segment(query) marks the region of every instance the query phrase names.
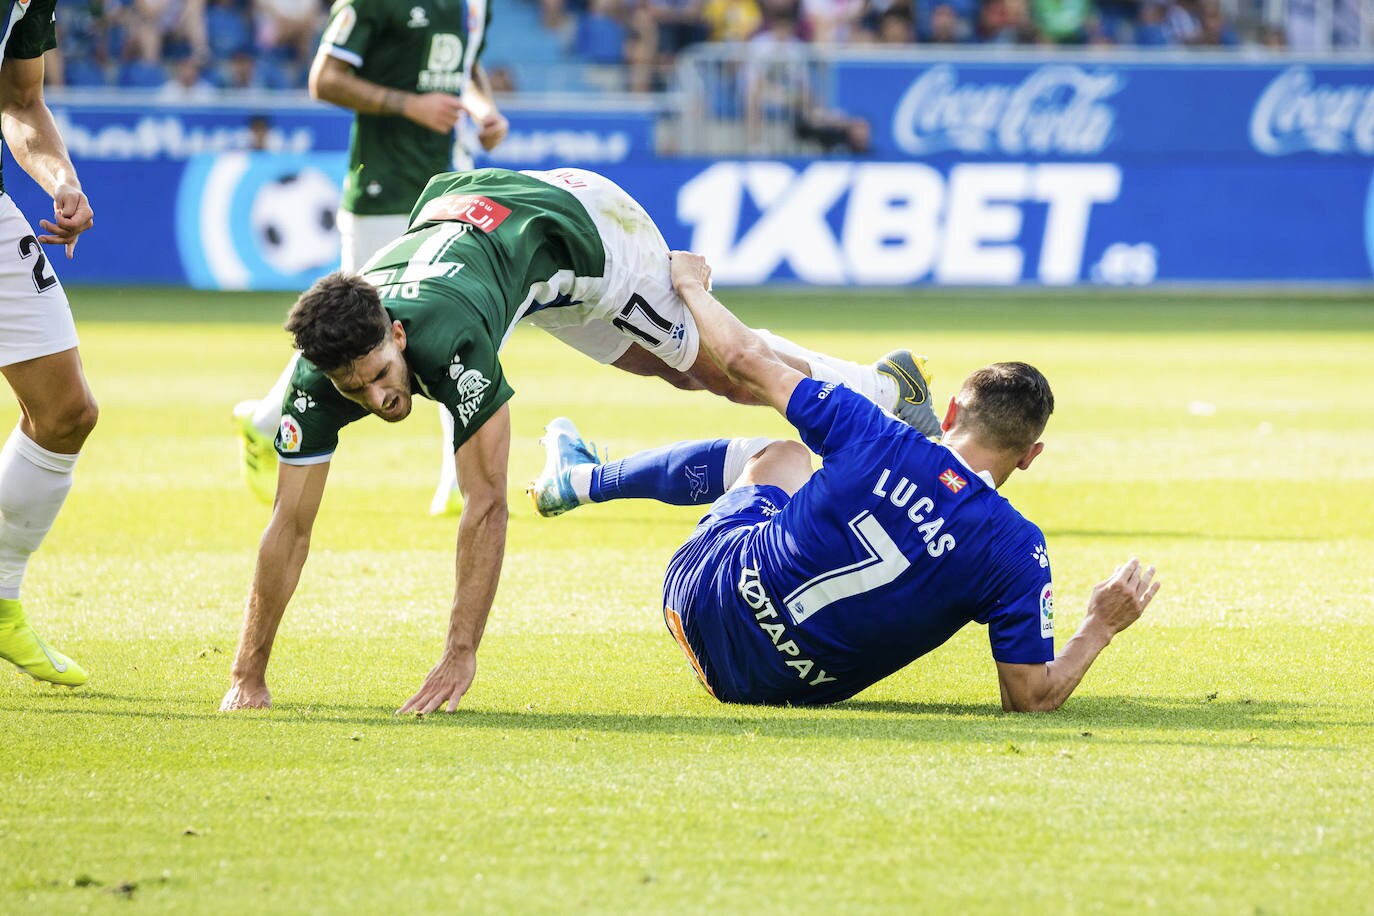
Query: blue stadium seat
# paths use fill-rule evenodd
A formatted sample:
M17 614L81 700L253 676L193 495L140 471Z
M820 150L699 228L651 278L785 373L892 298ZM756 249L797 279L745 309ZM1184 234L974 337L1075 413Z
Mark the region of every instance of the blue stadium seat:
M64 62L64 78L67 85L73 87L99 87L107 85L106 75L101 67L89 60L66 58Z
M167 82L167 74L159 64L140 61L130 61L122 65L119 70L117 82L120 87L131 89L150 89L159 88Z

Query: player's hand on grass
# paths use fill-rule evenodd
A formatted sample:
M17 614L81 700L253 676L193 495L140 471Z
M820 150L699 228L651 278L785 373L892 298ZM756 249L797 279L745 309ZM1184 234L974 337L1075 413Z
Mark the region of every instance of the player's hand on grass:
M73 258L78 236L93 225L93 211L86 196L79 188L69 184L62 184L54 192L54 217L52 221L40 219L40 226L46 233L37 239L41 244L61 244L65 246L67 258Z
M436 133L445 134L451 133L464 107L460 99L452 94L437 92L431 92L422 94L407 96L403 113L408 119Z
M422 715L443 709L448 712L455 712L459 702L470 686L474 678L476 668L475 651L469 651L454 655L447 652L429 673L422 688L398 710L398 714L414 713Z
M242 709L270 708L270 693L265 683L261 681L252 682L244 681L236 681L226 694L221 703L220 711L231 711Z
M479 121L479 131L478 138L485 151L491 151L496 147L506 138L509 128L509 123L505 116L498 112L493 110Z
M675 290L681 291L683 287L698 284L705 290L711 290L711 267L703 256L688 251L670 251L670 277Z
M1161 583L1154 579L1156 570L1153 566L1142 568L1139 559L1133 558L1116 570L1112 576L1095 586L1088 604L1088 619L1105 627L1110 634L1115 635L1128 627L1138 619L1159 589Z

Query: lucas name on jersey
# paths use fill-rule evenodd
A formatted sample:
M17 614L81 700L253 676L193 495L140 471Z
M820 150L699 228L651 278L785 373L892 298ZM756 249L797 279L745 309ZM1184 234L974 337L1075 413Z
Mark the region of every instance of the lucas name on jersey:
M922 496L911 502L912 496L917 492L918 486L903 476L890 491L886 488L892 474L892 470L884 468L872 489L873 495L886 499L897 509L911 504L906 513L909 521L916 526L926 545L926 551L930 557L937 558L956 547L956 540L951 533L940 533L946 521L941 515L928 520L927 516L936 510L935 502L929 496Z

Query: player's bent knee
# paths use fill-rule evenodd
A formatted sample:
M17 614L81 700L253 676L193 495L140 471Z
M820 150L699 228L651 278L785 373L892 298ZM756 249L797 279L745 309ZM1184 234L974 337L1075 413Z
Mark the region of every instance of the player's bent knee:
M94 398L86 391L82 396L62 404L48 415L32 417L38 444L53 451L64 453L76 453L94 429L99 419L99 408Z
M812 476L811 452L801 443L791 440L778 440L771 443L751 458L736 485L766 485L777 486L792 496Z

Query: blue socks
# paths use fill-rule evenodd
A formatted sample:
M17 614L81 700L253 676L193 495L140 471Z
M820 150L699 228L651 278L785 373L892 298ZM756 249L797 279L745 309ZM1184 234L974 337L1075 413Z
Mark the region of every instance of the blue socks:
M675 505L695 505L711 503L722 495L734 481L725 479L727 458L732 439L683 441L666 447L639 452L622 459L599 465L592 470L589 495L593 502L627 498L647 498Z

